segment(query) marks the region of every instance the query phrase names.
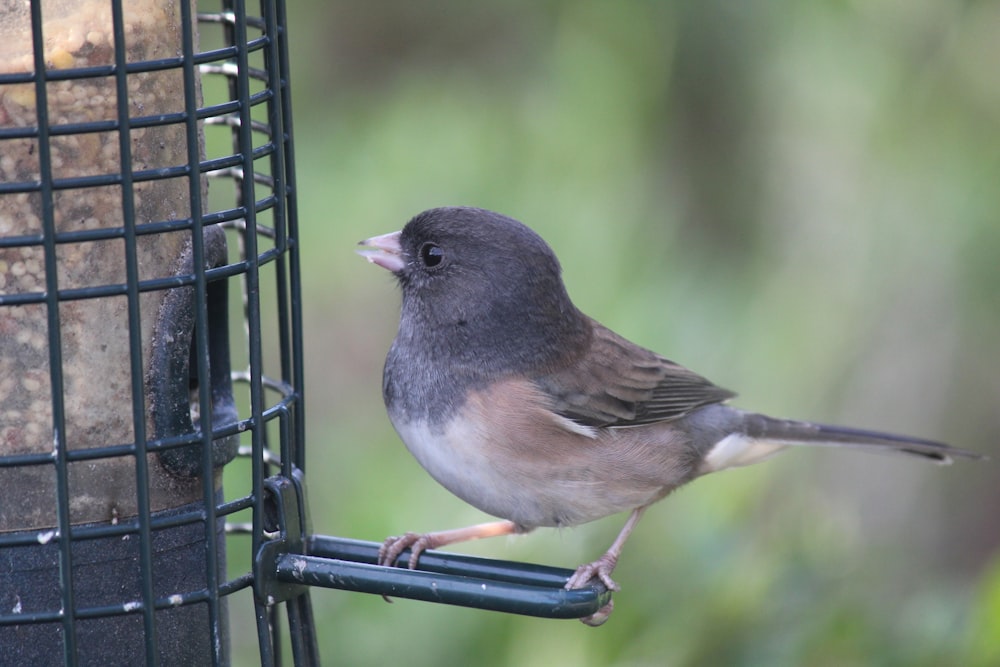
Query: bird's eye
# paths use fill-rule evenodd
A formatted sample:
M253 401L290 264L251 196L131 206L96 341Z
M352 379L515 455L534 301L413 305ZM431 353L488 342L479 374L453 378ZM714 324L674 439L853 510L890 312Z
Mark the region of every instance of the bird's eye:
M428 241L422 245L419 250L420 257L425 266L429 268L433 268L437 266L442 262L444 255L443 250L437 245Z

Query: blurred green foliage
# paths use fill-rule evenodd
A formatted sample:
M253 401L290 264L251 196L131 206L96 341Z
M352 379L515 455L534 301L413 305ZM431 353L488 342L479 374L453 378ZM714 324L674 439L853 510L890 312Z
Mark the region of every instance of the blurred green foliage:
M645 2L317 2L289 1L305 296L309 491L316 532L380 540L386 535L455 527L485 519L437 486L407 454L385 419L380 396L381 362L394 332L399 298L391 278L352 255L357 240L396 229L421 209L450 204L480 205L517 217L539 231L560 254L569 291L582 309L623 334L741 392L736 404L763 412L920 434L993 454L994 461L941 469L895 458L826 451L795 452L756 467L705 477L650 511L627 546L615 578L623 585L612 620L597 630L572 622L531 619L325 590L313 594L324 661L344 665L959 665L1000 665L1000 475L997 471L1000 394L1000 3L888 0ZM464 552L573 567L606 549L625 517L617 516L583 527L458 546ZM254 664L256 640L249 604L232 604L235 664Z

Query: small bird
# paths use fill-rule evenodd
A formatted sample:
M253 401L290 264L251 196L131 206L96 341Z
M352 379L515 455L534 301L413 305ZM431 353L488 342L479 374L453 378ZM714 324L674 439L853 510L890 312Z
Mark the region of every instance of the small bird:
M502 520L457 529L387 538L379 552L379 564L391 566L405 549L410 548L409 567L414 569L423 550L472 539L527 532L537 527L574 526L627 510L632 512L611 547L595 561L580 566L566 584L567 589L583 587L596 576L609 590L620 589L611 576L626 541L647 507L680 486L707 473L758 462L791 445L843 446L907 454L949 464L952 456L979 458L976 454L938 442L898 435L769 417L725 405L736 394L667 359L620 336L578 310L567 293L556 256L543 239L523 223L491 211L466 206L429 209L410 220L402 230L361 241L359 254L394 274L403 293L399 328L384 365L383 397L391 423L411 453L433 478L464 501ZM608 617L609 607L589 621L596 625Z

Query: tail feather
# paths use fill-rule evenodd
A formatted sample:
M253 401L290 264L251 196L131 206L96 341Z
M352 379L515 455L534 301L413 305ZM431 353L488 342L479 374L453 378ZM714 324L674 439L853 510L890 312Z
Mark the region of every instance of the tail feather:
M941 464L950 464L953 457L973 459L985 459L983 455L936 441L876 431L798 421L777 419L758 414L747 414L744 421L745 435L752 440L788 445L834 446L853 447L877 451L897 452L926 458Z

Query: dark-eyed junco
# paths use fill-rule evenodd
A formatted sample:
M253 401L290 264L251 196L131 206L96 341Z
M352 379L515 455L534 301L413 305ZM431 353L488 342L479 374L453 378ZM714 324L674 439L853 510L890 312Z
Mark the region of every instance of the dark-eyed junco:
M612 546L599 559L578 568L565 587L580 588L596 576L610 589L619 589L611 576L625 541L647 507L680 486L704 474L759 461L790 445L833 445L897 452L948 464L951 456L978 457L972 453L936 442L910 437L768 417L723 405L735 395L687 369L621 337L577 309L566 292L554 252L536 233L514 219L483 209L456 207L427 210L410 220L402 230L361 241L360 255L395 274L403 293L399 329L384 365L383 396L391 422L411 453L436 480L461 499L503 520L447 531L387 538L380 552L380 563L390 565L409 546L411 569L423 550L470 539L529 531L540 526L572 526L630 509L631 515Z

